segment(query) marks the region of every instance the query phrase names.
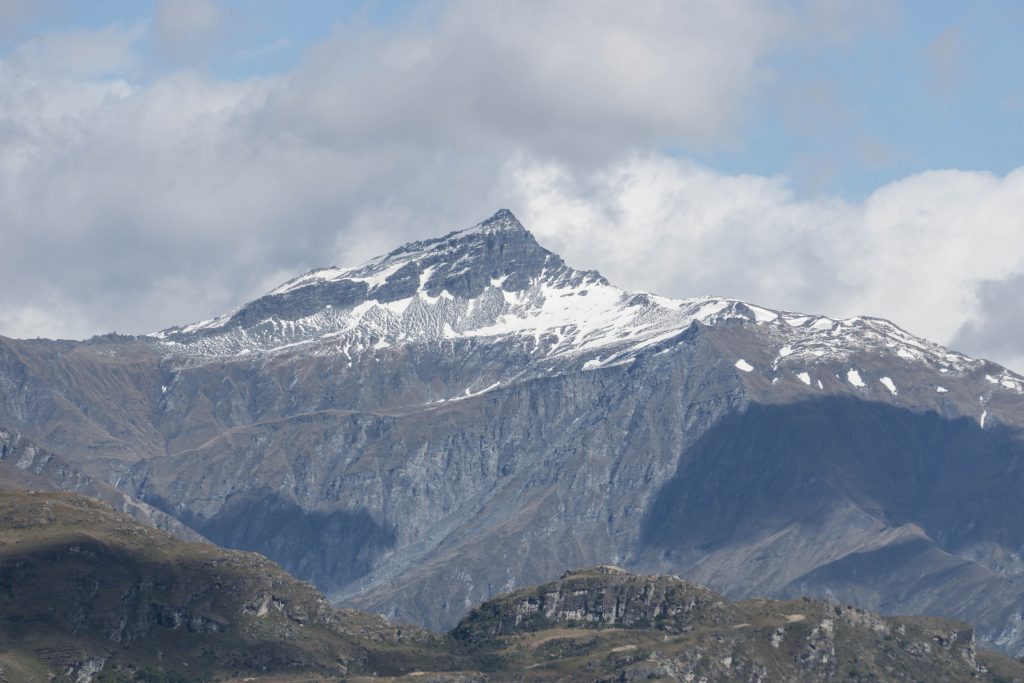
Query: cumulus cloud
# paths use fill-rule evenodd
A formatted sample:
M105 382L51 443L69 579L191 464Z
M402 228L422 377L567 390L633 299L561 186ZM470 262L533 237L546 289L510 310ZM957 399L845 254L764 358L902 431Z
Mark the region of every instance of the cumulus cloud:
M334 139L362 136L401 138L403 142L439 142L462 149L485 150L508 145L587 159L620 151L627 146L669 142L699 144L728 140L741 117L743 98L771 77L762 59L796 29L793 20L775 7L739 0L716 3L645 1L630 6L609 0L561 2L485 3L461 0L451 3L427 28L417 23L398 31L351 25L337 29L331 39L319 46L279 94L271 112L281 121L302 121L309 136Z
M958 347L975 349L978 354L990 358L998 358L1018 371L1024 371L1024 346L1020 343L1024 336L1024 318L1021 314L1021 303L1024 298L1024 271L1003 280L986 280L981 282L976 289L978 305L954 337L953 344Z

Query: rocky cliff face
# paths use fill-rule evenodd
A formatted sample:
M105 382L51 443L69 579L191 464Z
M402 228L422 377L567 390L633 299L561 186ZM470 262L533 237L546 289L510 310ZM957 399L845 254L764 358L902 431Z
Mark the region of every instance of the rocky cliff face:
M343 602L439 628L451 626L472 605L493 595L560 576L567 567L607 563L689 576L731 596L810 594L855 599L870 607L943 614L975 622L983 639L1013 652L1024 652L1024 504L1017 493L1024 482L1024 380L1001 367L957 354L874 318L835 320L712 298L677 300L619 290L595 272L574 270L542 246L506 211L470 229L405 246L356 268L315 270L222 317L144 337L107 336L84 342L0 340L0 423L17 429L85 473L177 518L215 542L262 552Z
M567 572L558 581L488 601L461 620L453 632L457 639L476 644L491 642L496 638L562 626L593 628L653 629L677 634L683 633L699 625L716 627L740 622L741 613L709 589L669 576L637 576L616 567L604 565L585 570Z

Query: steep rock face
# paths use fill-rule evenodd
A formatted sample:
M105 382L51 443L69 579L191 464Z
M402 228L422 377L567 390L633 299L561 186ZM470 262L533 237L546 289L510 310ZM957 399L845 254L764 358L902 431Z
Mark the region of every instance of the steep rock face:
M677 300L619 290L595 272L574 270L542 246L506 211L472 228L400 248L356 268L315 270L220 318L137 338L107 336L80 343L0 340L0 423L15 427L82 470L178 518L215 541L265 553L342 601L436 627L452 626L466 608L499 592L560 576L566 567L606 563L689 575L734 597L808 590L837 597L858 596L880 609L896 603L979 622L981 637L1016 652L1024 651L1020 611L1024 519L1020 507L1024 380L1003 368L950 351L873 317L835 320L712 298ZM932 581L910 585L908 596L887 588L883 575L914 570L920 557L935 571ZM839 571L858 557L873 562L874 573ZM941 597L969 587L980 600L949 602ZM910 541L924 543L924 554L894 552ZM958 563L959 572L937 571L948 562Z

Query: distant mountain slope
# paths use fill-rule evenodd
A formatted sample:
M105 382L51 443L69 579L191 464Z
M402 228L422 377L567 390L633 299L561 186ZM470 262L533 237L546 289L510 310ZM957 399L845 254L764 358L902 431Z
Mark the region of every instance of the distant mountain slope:
M53 490L78 493L102 500L117 510L128 514L134 519L144 525L164 530L183 540L192 541L204 540L201 535L174 517L134 498L115 487L90 477L71 465L61 457L37 446L19 433L0 428L0 491L39 490Z
M1024 516L1019 492L1024 486L1024 379L995 364L963 356L872 317L843 320L773 310L725 298L672 299L620 290L596 272L575 270L544 248L505 210L473 228L405 246L356 268L314 270L225 316L146 337L105 336L82 342L0 340L0 424L8 424L94 477L167 512L217 543L263 552L339 601L438 628L450 627L468 607L498 593L557 577L565 567L608 563L691 576L732 597L803 593L863 599L866 608L939 613L977 623L981 640L1024 654ZM886 577L916 574L928 580L889 582ZM947 599L965 590L973 599Z

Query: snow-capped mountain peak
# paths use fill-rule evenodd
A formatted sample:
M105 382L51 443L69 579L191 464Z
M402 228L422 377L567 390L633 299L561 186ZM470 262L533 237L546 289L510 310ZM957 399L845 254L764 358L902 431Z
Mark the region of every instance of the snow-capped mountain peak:
M287 352L300 347L317 354L336 354L352 362L359 357L409 345L463 341L478 343L512 342L547 369L593 369L632 362L642 352L660 349L695 324L709 326L732 323L757 326L763 346L758 358L736 358L737 371L768 376L775 383L781 375L812 388L822 386L821 373L809 370L815 365L840 363L859 354L872 353L922 365L938 376L974 371L987 365L915 336L885 320L863 317L844 320L773 310L726 298L674 299L616 288L597 272L572 269L557 255L543 248L507 209L474 226L434 239L412 242L355 267L314 269L233 312L209 321L167 330L157 335L169 354L193 359ZM995 386L1024 394L1024 380L1000 368L989 372ZM859 390L864 380L830 373ZM880 381L895 396L898 389L887 375Z
M471 258L472 252L466 249L468 243L480 237L495 237L502 240L535 242L532 236L508 209L501 209L489 218L470 228L450 233L444 237L409 243L384 255L376 257L356 267L343 268L333 267L315 269L283 284L269 294L282 294L323 282L346 280L366 283L371 290L383 285L403 266L422 261L435 261L460 250L469 251L462 254L463 259Z

